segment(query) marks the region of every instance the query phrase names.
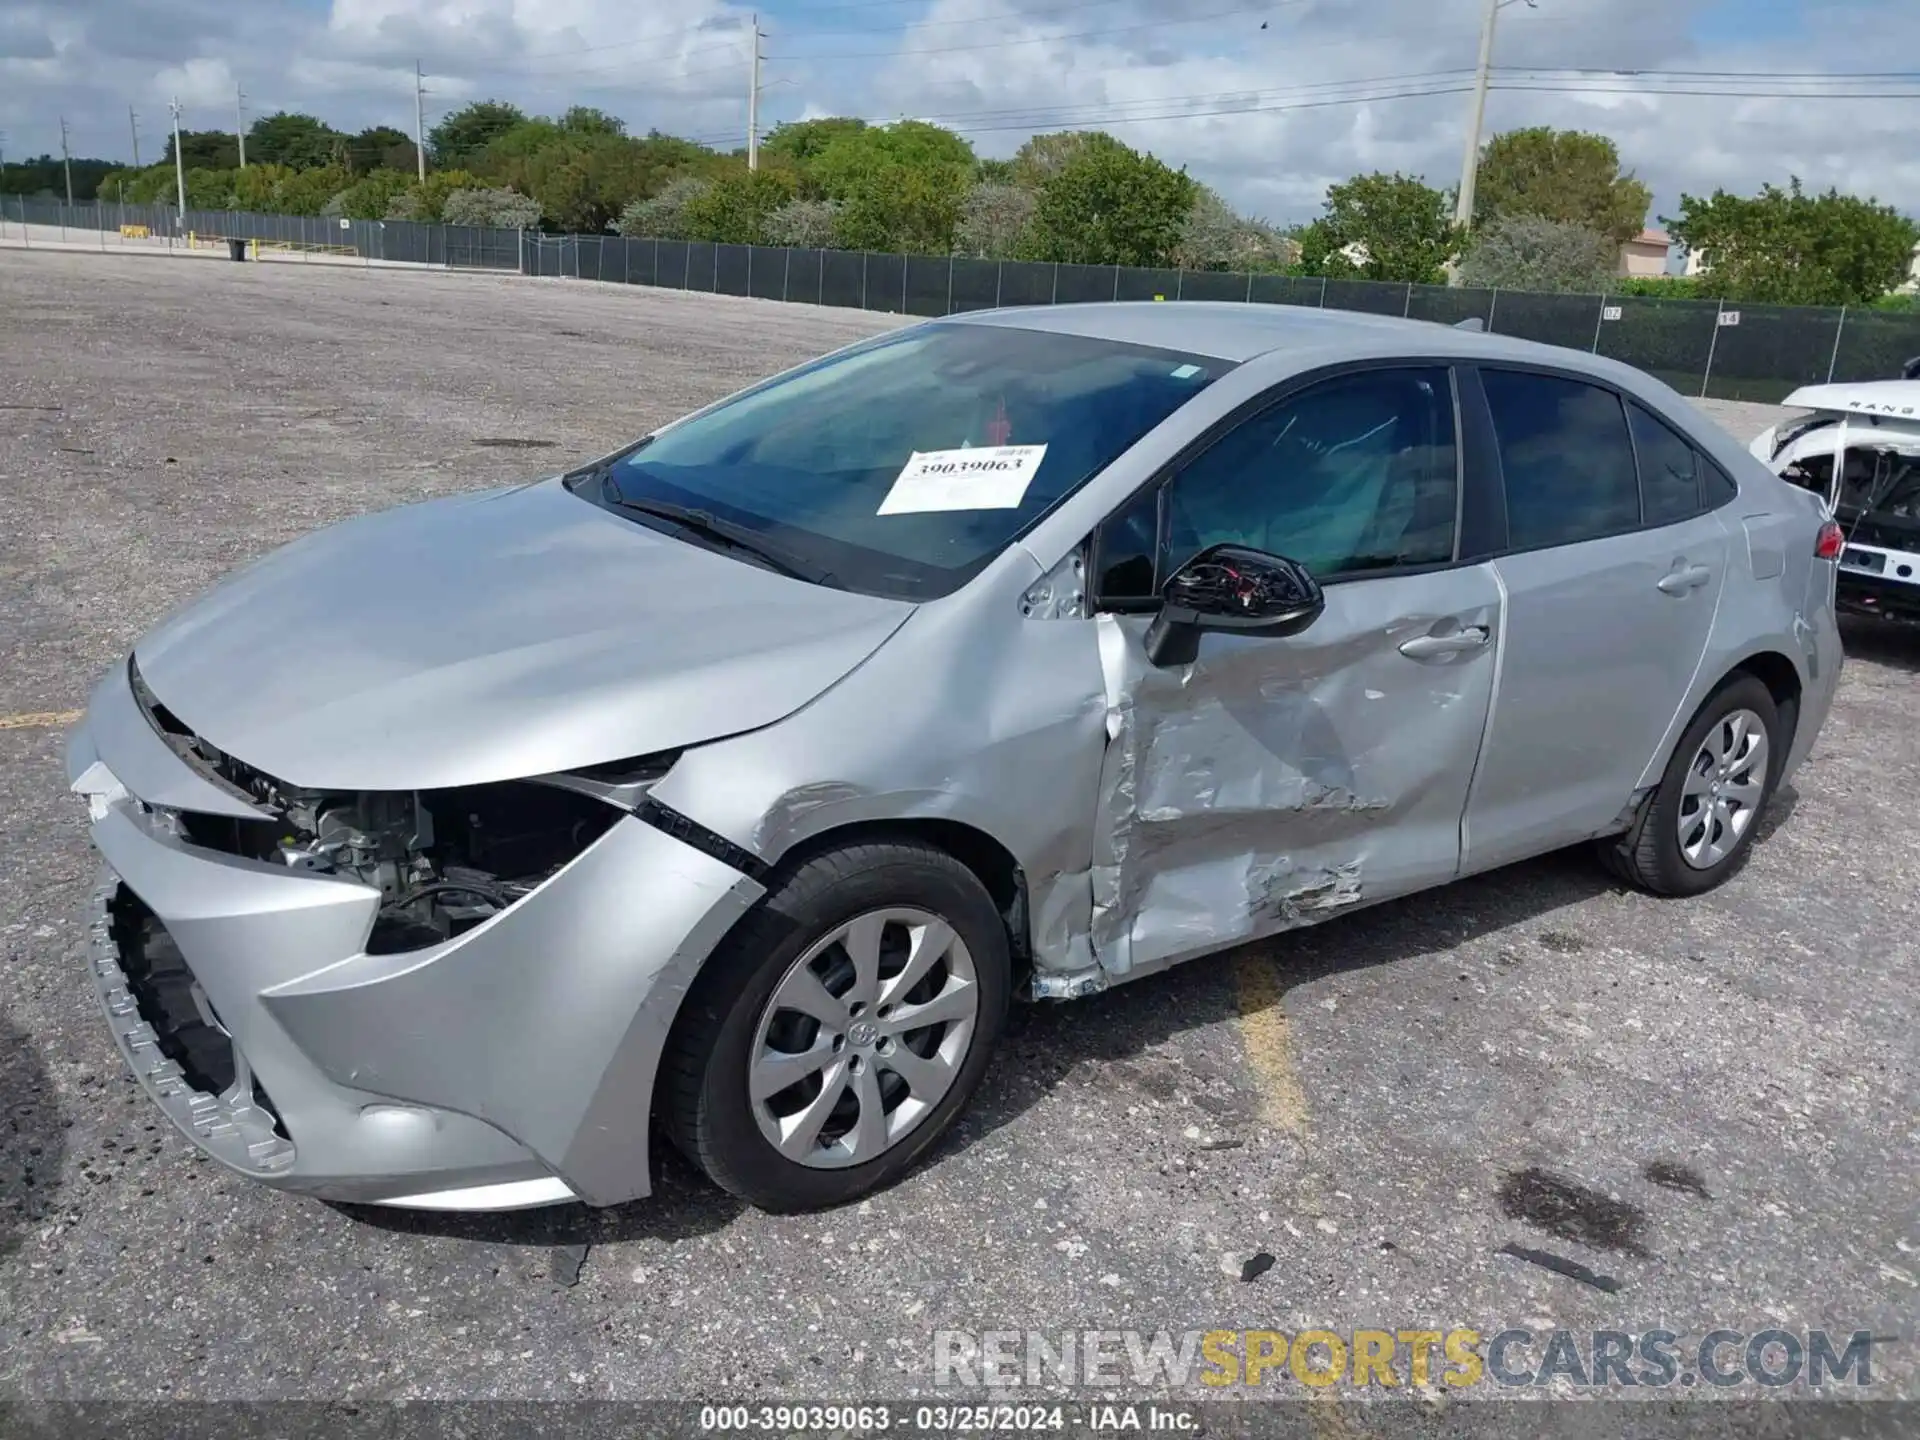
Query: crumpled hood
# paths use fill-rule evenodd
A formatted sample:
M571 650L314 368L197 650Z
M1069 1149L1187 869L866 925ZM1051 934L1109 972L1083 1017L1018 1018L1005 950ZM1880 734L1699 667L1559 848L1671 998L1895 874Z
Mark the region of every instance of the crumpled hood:
M178 719L221 750L286 783L322 789L419 790L524 777L673 749L770 724L806 704L871 655L912 613L913 605L810 585L657 532L576 497L552 479L531 486L426 502L353 519L307 536L253 563L165 620L134 651L143 681Z

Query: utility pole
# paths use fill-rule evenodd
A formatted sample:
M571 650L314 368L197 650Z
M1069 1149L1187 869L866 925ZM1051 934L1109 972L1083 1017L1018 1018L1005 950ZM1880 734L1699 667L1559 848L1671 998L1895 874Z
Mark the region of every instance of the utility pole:
M757 170L759 116L761 51L761 38L756 13L750 17L751 60L748 123L747 165L750 172Z
M420 63L416 60L416 145L417 173L419 182L424 185L426 178L426 163L424 147L424 99L423 78Z
M184 180L184 165L181 141L180 122L181 108L176 96L169 103L172 122L173 142L176 164L177 200L178 212L183 224L186 210L186 194Z
M140 167L138 122L134 107L130 105L129 110L130 131L132 139L133 151L133 166L137 171Z
M1464 228L1471 227L1475 200L1480 138L1492 66L1492 56L1498 12L1515 0L1486 0L1475 81L1470 108L1455 215L1455 223ZM1529 8L1537 8L1537 0L1524 0Z
M70 208L74 204L73 197L67 123L62 115L59 122L60 126L66 199L66 205Z
M243 171L246 167L244 106L244 92L237 82L236 85L236 136L238 148L238 168Z
M1475 82L1470 108L1455 215L1455 223L1465 228L1471 225L1474 205L1480 136L1489 84L1494 37L1500 0L1486 0Z

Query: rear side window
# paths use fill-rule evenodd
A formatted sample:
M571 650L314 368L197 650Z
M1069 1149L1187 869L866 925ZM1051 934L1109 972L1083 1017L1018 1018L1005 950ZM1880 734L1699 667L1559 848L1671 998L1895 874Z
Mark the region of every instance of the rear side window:
M1716 463L1702 456L1701 460L1703 500L1706 508L1712 510L1736 498L1739 492L1735 481Z
M1691 445L1662 421L1638 405L1628 403L1629 420L1634 448L1638 459L1644 522L1650 526L1664 526L1692 517L1700 510L1700 486L1697 471L1698 458Z
M1564 377L1529 372L1488 369L1481 372L1503 470L1511 550L1526 550L1568 544L1632 530L1640 524L1640 503L1634 453L1621 400L1611 391Z

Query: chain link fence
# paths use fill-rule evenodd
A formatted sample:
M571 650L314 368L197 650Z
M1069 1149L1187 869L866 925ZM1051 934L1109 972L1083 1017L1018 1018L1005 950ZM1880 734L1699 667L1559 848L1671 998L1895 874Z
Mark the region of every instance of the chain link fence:
M1613 295L1576 295L1272 275L1007 261L581 235L570 236L424 223L190 210L183 215L168 205L65 204L0 195L0 239L15 225L112 243L222 244L235 238L312 253L724 294L931 317L990 307L1126 300L1203 300L1343 309L1452 324L1477 318L1492 332L1598 353L1651 372L1685 394L1776 403L1801 384L1893 378L1920 350L1920 313L1846 307L1799 307Z

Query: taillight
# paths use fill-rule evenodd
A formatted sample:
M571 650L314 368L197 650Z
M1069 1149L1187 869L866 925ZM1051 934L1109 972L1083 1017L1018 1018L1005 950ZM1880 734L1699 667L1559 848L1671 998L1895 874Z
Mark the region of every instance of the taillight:
M1816 557L1823 560L1838 560L1843 548L1844 534L1839 524L1833 520L1828 520L1822 526L1817 535L1815 551Z

